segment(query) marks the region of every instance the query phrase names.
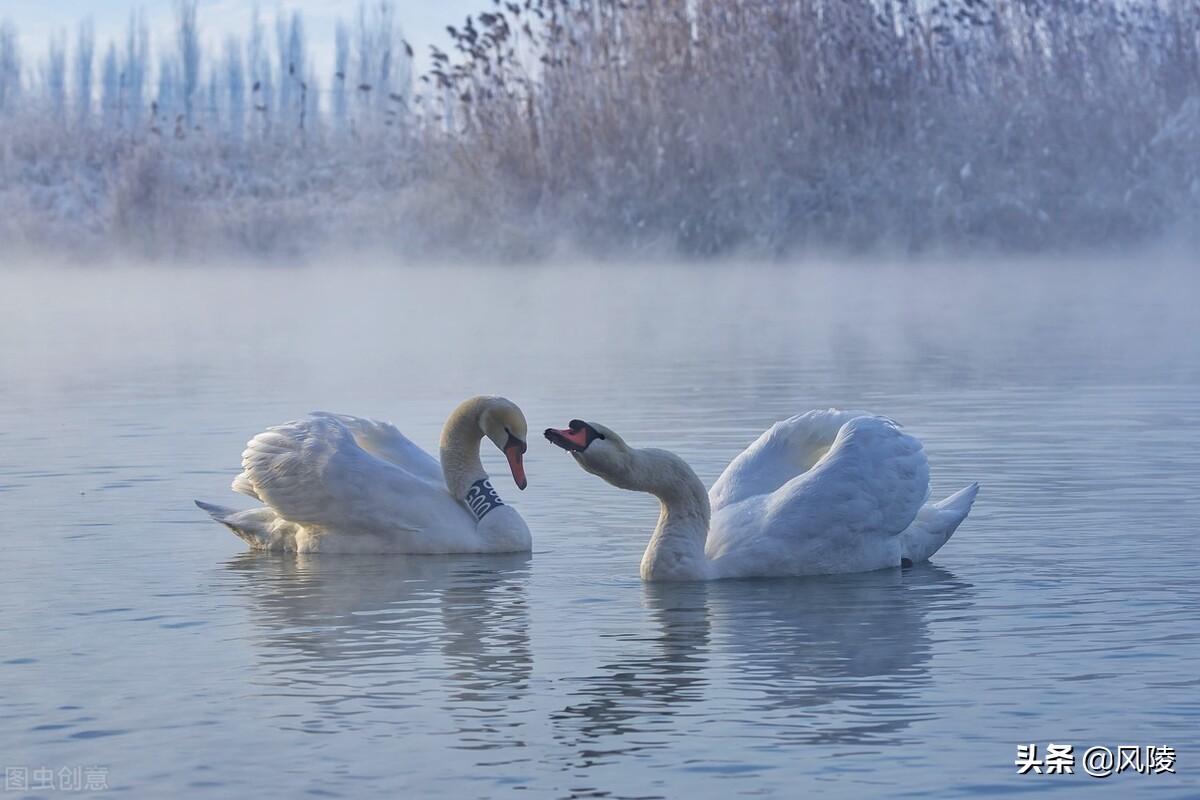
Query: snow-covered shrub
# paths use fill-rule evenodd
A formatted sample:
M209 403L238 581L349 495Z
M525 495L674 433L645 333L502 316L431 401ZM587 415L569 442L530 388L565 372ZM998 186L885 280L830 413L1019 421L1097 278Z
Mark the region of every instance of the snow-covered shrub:
M453 30L457 53L441 58L430 78L443 92L442 113L456 119L455 134L447 144L446 173L499 202L490 215L501 216L517 201L530 220L541 219L603 248L614 241L667 239L686 252L715 253L742 246L780 250L802 246L936 248L1041 248L1137 241L1161 233L1198 209L1177 181L1155 177L1165 163L1194 161L1195 150L1149 144L1189 96L1200 96L1199 2L1178 0L1141 5L1065 0L940 0L927 7L908 0L659 0L634 4L617 0L542 0L529 5L505 4Z

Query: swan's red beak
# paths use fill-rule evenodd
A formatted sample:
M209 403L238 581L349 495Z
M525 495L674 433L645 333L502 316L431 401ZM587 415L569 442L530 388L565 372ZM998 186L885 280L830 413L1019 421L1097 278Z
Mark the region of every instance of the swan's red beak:
M586 449L589 443L586 429L580 426L577 430L567 429L559 429L547 428L544 433L546 439L565 450L570 451L582 451Z
M524 490L528 484L523 464L523 453L526 448L523 442L518 442L507 445L503 450L508 462L515 483L520 490Z

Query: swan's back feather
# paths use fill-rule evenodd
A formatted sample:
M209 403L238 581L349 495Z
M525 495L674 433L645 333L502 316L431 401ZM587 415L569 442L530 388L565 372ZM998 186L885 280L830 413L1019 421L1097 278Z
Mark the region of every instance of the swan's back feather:
M812 411L775 423L731 462L708 493L713 512L751 497L769 494L808 470L829 451L843 425L855 417L872 416L869 412L829 410Z
M377 532L395 530L418 531L426 529L431 516L451 506L466 514L443 488L361 448L346 424L332 416L321 416L273 427L251 439L243 453L243 476L256 495L282 519L310 526Z
M898 425L883 417L851 416L840 427L827 452L808 469L796 464L798 474L773 490L726 503L714 516L706 550L721 576L811 574L863 571L899 565L902 553L899 535L912 523L928 493L929 470L921 441L901 431ZM744 472L739 483L744 487L770 486L784 470L778 460L760 459L758 463L775 467L769 479L756 480ZM809 453L823 441L818 435L802 446L790 445L790 453Z
M929 469L923 446L918 439L905 433L893 422L881 417L855 417L842 426L829 451L811 470L794 478L770 496L767 513L783 522L801 519L818 530L852 524L858 527L857 534L870 534L884 538L898 535L912 522L929 492Z
M443 471L437 460L401 433L393 424L378 420L328 412L312 412L311 416L317 418L327 418L336 420L349 430L355 441L363 450L383 460L396 465L410 473L436 483L443 482Z

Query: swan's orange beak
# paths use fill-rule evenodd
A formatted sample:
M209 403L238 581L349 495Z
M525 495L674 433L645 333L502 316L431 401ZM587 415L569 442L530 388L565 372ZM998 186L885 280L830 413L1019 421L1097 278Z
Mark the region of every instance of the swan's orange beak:
M581 451L586 449L589 443L586 429L579 426L577 430L567 429L559 429L547 428L544 433L546 439L565 450L572 451Z
M515 483L520 490L524 490L528 484L523 465L523 454L527 446L518 440L513 440L503 450L508 462Z

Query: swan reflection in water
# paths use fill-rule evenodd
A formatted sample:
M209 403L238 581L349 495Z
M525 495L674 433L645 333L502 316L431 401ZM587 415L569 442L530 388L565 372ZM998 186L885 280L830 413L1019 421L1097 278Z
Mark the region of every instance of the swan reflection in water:
M413 729L455 737L463 747L506 746L515 735L502 710L527 693L532 663L526 595L529 554L432 556L404 559L349 555L288 557L250 552L232 559L227 566L259 632L250 639L259 656L259 670L278 696L307 698L315 710L301 716L290 701L279 713L281 725L311 732L364 728L372 725L403 726L396 734L411 733Z
M687 752L719 752L724 746L736 760L755 748L766 750L797 744L853 744L879 746L904 743L904 731L915 722L932 717L918 697L931 682L930 615L970 606L970 587L948 571L927 563L915 567L849 575L795 579L646 584L642 588L644 604L653 618L651 637L642 630L614 637L615 658L571 692L574 700L554 716L557 737L569 750L567 770L618 764L630 755L647 756L646 750L685 749L669 757L682 763Z

